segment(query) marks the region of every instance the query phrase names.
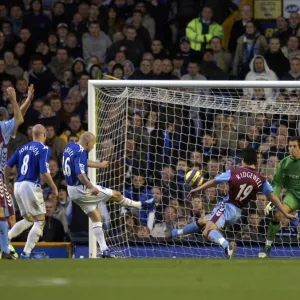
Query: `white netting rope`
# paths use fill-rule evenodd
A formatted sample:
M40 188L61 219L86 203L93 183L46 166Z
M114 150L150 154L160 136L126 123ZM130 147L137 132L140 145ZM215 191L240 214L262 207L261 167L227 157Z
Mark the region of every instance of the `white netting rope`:
M182 182L178 183L178 166L180 158L187 164L187 170L198 166L209 177L224 171L228 162L234 160L233 164L238 166L238 142L246 142L249 136L257 136L256 129L260 131L258 141L248 141L258 149L264 162L260 170L266 177L271 177L279 159L271 164L271 157L280 154L281 150L270 152L272 140L274 147L286 142L291 130L298 131L295 126L291 127L289 116L296 116L292 121L297 123L300 113L299 102L276 102L254 101L242 96L241 90L235 89L210 90L202 89L183 89L144 88L140 87L128 88L96 88L97 148L97 159L112 161L109 169L98 173L96 182L104 186L119 190L125 194L133 186L134 176L143 177L144 183L154 194L156 189L169 194L167 204L163 199L157 212L147 212L147 222L143 223L141 213L133 210L125 212L116 205L107 205L106 222L108 244L122 256L138 256L140 251L144 251L143 256L153 256L212 257L220 255L221 249L212 245L203 239L202 235L191 235L173 239L168 238L169 226L179 228L197 218L197 203L192 203L186 200L186 194L189 189ZM245 211L241 221L237 226L225 229L224 233L228 238L239 241L239 251L241 256L257 256L259 243L264 241L269 219L260 215L258 205L255 200ZM275 248L278 256L293 257L294 246L298 244L296 226L286 226L286 230L279 233L276 243L285 248ZM199 196L201 214L206 215L210 213L224 193L224 187L218 187ZM199 164L192 165L192 156L198 153L205 134L210 135L217 142L214 146L218 153L201 153L203 158ZM164 146L154 151L164 138L154 131L165 130L167 124L174 124L172 135L177 135L175 143L168 147ZM175 166L174 186L165 187L161 185L162 169L166 166ZM148 129L147 118L153 113L157 115L156 128ZM134 140L135 147L134 157L127 159L126 152ZM172 214L176 214L175 225L164 218L172 218ZM263 114L266 127L257 118ZM269 146L268 155L263 157L264 150ZM142 123L139 129L136 124L138 117ZM151 152L169 150L168 154ZM189 124L192 118L194 123L190 128ZM198 126L197 122L202 122L202 129ZM283 135L285 141L279 141ZM134 192L133 199L138 200ZM255 223L259 217L259 226ZM277 133L273 133L275 125ZM143 139L143 134L149 139ZM286 125L281 124L282 119Z

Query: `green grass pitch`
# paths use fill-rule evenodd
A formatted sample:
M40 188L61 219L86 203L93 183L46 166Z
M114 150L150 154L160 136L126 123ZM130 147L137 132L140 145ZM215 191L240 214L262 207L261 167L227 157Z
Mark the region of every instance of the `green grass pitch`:
M61 300L87 300L91 299L108 300L161 300L182 300L199 299L212 300L216 299L225 300L229 299L254 300L300 299L300 260L292 259L288 260L274 259L263 260L251 259L234 259L230 260L214 259L105 259L72 259L66 260L56 259L54 260L22 261L0 261L0 294L2 299L13 300L21 299L26 300Z

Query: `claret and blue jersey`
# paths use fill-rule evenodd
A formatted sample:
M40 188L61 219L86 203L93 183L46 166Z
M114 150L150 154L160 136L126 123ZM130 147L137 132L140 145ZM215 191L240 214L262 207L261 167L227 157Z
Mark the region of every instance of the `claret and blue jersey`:
M226 200L231 203L240 208L244 207L251 200L256 199L256 194L261 191L263 194L268 195L273 192L273 189L269 182L261 175L253 169L246 167L242 168L238 168L233 170L229 170L215 177L216 183L218 184L222 182L228 182L229 186L229 191L228 196Z
M49 173L49 163L51 152L49 148L43 144L39 142L31 142L26 144L19 148L15 152L6 164L11 167L17 164L18 170L16 182L27 181L40 184L40 174Z
M83 174L87 174L88 169L87 166L88 154L86 150L80 145L76 143L72 142L67 145L63 153L63 172L68 186L74 186L82 184L78 179L78 175Z

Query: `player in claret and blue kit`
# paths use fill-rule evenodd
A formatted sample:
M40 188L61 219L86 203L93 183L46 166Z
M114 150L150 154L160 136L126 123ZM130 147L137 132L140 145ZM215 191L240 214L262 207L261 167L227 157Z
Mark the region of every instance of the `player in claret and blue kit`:
M21 256L22 259L33 259L48 258L44 253L32 253L32 251L42 234L45 223L45 203L43 198L43 194L40 183L40 176L43 176L46 182L52 190L55 195L58 195L57 187L55 185L49 171L49 162L51 153L49 148L44 145L46 138L46 130L43 125L38 124L33 127L33 141L18 148L6 164L4 171L4 177L6 184L9 182L9 174L12 167L17 165L18 171L17 178L14 187L14 195L22 216L24 219L16 223L8 233L8 236L10 240L20 234L25 230L32 226L32 227L28 235L27 241Z
M95 136L91 132L84 132L81 136L78 143L69 143L66 147L63 153L63 172L67 183L69 198L82 209L84 213L88 215L93 224L93 232L99 245L103 258L116 258L115 254L111 251L109 249L106 243L102 226L102 221L98 205L102 201L113 201L120 205L124 206L133 207L139 209L150 209L155 206L156 200L152 198L142 203L138 201L134 201L124 197L120 192L116 191L91 183L87 175L88 167L93 168L106 168L110 163L106 161L102 162L92 161L88 160L88 154L94 147L96 140Z
M229 258L233 257L234 251L236 246L234 242L229 243L222 235L219 230L227 226L232 226L240 219L242 210L250 201L256 199L257 192L261 192L266 195L267 195L269 200L279 209L286 218L291 219L298 219L294 216L286 212L278 197L273 193L273 189L266 179L256 171L257 159L257 155L256 150L249 148L243 150L242 155L242 167L230 170L217 176L213 179L194 189L190 192L189 197L191 198L194 194L213 186L222 182L227 182L229 185L228 197L215 208L211 214L207 222L203 231L203 235L210 240L222 246ZM198 224L198 222L194 222L179 230L176 229L172 230L172 237L176 237L176 236L200 232L202 228L202 224Z

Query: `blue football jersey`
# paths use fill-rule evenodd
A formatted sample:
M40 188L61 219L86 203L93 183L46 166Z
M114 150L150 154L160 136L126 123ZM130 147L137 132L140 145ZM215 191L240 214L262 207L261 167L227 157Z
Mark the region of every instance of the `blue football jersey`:
M77 176L81 174L86 174L87 176L87 163L88 155L86 150L80 145L76 143L72 142L67 145L63 153L63 172L68 186L74 186L82 184L78 178Z
M43 144L39 142L31 142L18 148L6 164L11 167L17 164L18 170L16 182L28 181L36 183L40 183L40 174L46 173L50 173L49 168L49 162L51 154L51 150Z

